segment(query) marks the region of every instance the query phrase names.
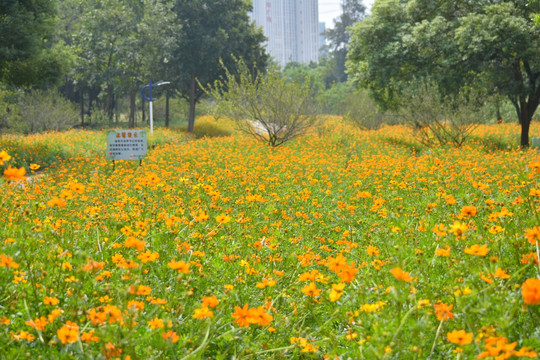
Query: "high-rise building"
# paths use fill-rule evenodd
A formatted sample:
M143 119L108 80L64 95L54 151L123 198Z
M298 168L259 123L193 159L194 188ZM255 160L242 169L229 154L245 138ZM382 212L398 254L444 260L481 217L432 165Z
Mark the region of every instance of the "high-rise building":
M267 46L268 53L282 66L291 61L306 63L313 61L317 62L320 49L318 11L318 0L253 0L253 13L250 15L257 25L261 26L265 35L268 39Z

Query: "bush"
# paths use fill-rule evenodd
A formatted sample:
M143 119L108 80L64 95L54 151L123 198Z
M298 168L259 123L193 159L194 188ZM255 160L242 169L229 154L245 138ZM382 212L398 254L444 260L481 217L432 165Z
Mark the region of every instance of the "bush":
M384 124L390 125L394 125L398 123L397 115L381 111L365 90L358 92L352 82L344 82L335 84L322 95L322 101L324 105L324 109L325 113L342 115L346 121L348 121L357 127L363 130L375 130L379 128Z
M297 79L285 80L277 69L271 69L265 74L257 73L253 74L242 61L238 61L238 75L231 74L226 68L226 77L207 90L208 94L214 96L218 101L216 112L232 119L236 122L240 130L263 142L275 147L304 134L315 124L319 106L314 98L314 90L309 80Z
M26 134L46 131L51 130L58 131L70 128L78 122L78 113L76 107L55 91L50 91L34 90L23 95L18 102L18 113L19 121L9 121L9 128L17 132L21 132Z
M409 89L405 94L401 108L401 118L405 125L412 129L414 135L423 145L430 146L452 144L456 146L462 146L476 126L483 120L482 108L483 102L479 101L480 96L472 94L464 94L454 97L442 97L436 85L423 83Z

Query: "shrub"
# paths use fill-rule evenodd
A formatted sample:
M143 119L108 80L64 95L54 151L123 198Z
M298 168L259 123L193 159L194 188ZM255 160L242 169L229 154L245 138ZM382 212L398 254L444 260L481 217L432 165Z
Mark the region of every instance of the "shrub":
M454 97L442 97L436 84L423 83L410 88L406 93L402 103L401 112L402 121L412 130L414 135L423 145L430 146L452 144L459 146L463 145L474 129L483 119L481 102L478 95L470 94L464 94Z
M226 69L226 77L212 87L207 89L207 92L218 100L217 113L222 114L234 120L240 130L263 142L275 147L304 134L315 124L319 106L314 98L314 90L309 80L293 79L288 81L282 77L277 68L270 69L266 74L258 73L252 74L243 61L238 61L238 72L235 76Z
M20 97L18 105L18 109L20 120L16 122L10 121L9 127L17 132L27 133L33 133L51 130L58 131L68 129L77 123L78 113L75 106L55 91L34 90Z

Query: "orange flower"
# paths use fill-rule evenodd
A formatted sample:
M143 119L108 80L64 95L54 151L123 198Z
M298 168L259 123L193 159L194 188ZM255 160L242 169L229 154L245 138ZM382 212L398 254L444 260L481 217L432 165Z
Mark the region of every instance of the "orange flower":
M502 268L497 268L496 272L493 275L494 277L502 279L506 279L510 278L510 276L506 271L501 269Z
M477 214L477 210L475 206L466 206L462 208L461 211L460 217L463 218L475 216Z
M371 245L367 245L366 248L367 253L372 256L379 256L380 252L378 248L375 246Z
M155 316L152 320L147 322L147 324L152 328L150 329L162 328L164 327L164 323L163 320L156 317Z
M23 180L25 179L26 169L22 167L18 169L10 166L8 166L8 168L4 170L4 177L10 180Z
M231 221L231 217L227 215L223 214L220 215L216 217L216 219L217 222L223 224L225 224Z
M528 241L533 245L540 244L540 227L539 227L536 226L531 229L526 229L525 231L525 235L524 235L527 240Z
M490 251L486 244L485 244L481 246L475 244L470 247L466 247L464 251L467 254L478 256L484 256Z
M210 311L208 307L204 306L201 307L203 308L198 308L194 310L194 313L193 318L197 319L212 318L214 315L212 311Z
M159 257L159 253L153 253L149 250L145 251L147 252L142 253L137 256L143 263L151 262L152 261L156 261Z
M31 165L29 166L31 170L37 170L41 167L39 166L41 165L37 164L31 163L33 164L29 164Z
M31 320L25 321L25 324L30 326L36 329L41 331L45 329L46 325L49 323L47 319L48 318L42 317Z
M463 330L455 330L447 333L447 339L452 343L459 345L467 345L471 343L472 343L473 338L473 334L471 333L467 333Z
M64 199L56 197L54 197L46 203L49 207L53 207L56 206L60 208L66 206L67 202Z
M453 319L454 315L451 311L453 307L453 303L452 305L448 305L447 303L437 303L439 304L434 304L434 308L436 312L437 317L440 321L445 320Z
M12 268L16 269L19 268L19 264L17 264L14 260L13 262L13 258L5 255L4 254L0 254L0 267L4 267L3 266Z
M20 332L16 334L12 333L12 338L15 340L19 341L23 340L32 341L35 339L35 336L26 331L22 331L22 329Z
M535 305L540 305L540 279L529 278L525 281L522 286L522 296L526 304Z
M99 339L100 338L94 335L94 330L89 331L91 332L84 332L82 333L80 338L82 342L97 342Z
M202 299L202 306L210 307L211 308L216 308L219 303L219 302L216 296L214 295L206 297L204 297Z
M43 301L44 304L47 305L53 305L53 306L59 303L59 299L55 297L45 297Z
M410 276L410 273L408 272L404 272L400 267L396 267L391 270L390 271L395 278L399 280L402 280L406 282L410 282L414 279Z
M60 328L57 332L58 339L64 344L73 343L77 341L79 337L79 326L71 321L67 321L65 325Z
M162 336L164 339L168 339L173 343L174 343L178 342L179 338L179 336L174 331L170 330L169 331L162 334Z
M255 323L261 326L268 326L273 319L273 317L267 313L264 307L260 306L259 307L251 309L252 315L254 319Z
M246 304L241 308L235 305L235 311L232 315L233 318L235 318L234 322L238 324L241 327L249 327L251 323L252 324L256 322L256 320L252 311L250 311L249 306L250 305Z
M441 257L449 257L450 255L450 247L448 246L446 246L446 249L439 248L435 250L435 255Z
M183 261L178 261L178 262L173 259L171 259L171 260L168 264L169 267L174 270L178 270L178 272L181 272L186 274L190 272L190 264L188 264Z
M312 297L319 296L321 291L321 290L316 287L316 283L315 282L311 282L311 283L302 288L302 292L303 292L308 296Z
M145 247L145 242L130 236L125 240L124 245L126 248L135 247L140 253Z

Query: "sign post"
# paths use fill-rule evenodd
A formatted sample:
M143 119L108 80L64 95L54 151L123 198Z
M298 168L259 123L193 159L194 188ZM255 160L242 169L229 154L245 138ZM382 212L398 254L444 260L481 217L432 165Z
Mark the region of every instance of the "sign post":
M139 165L142 165L142 160L147 154L147 135L145 130L117 130L111 131L107 134L107 149L106 158L113 161L113 172L115 167L115 161L120 160L139 160Z
M160 86L170 84L170 82L166 81L159 81L156 83L152 83L152 80L150 80L148 85L144 86L141 90L141 95L143 99L149 102L149 113L150 129L150 133L153 134L153 101L155 101L155 99L152 95L152 91L153 87L158 86ZM147 97L145 93L146 93L147 88L149 91L149 96Z

